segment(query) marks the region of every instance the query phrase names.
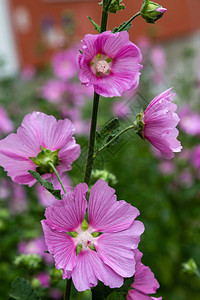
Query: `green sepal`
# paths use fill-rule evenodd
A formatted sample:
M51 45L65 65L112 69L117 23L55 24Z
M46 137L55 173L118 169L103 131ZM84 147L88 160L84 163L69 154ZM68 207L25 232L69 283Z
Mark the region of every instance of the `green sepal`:
M82 230L85 231L87 230L89 225L88 224L88 223L84 218L81 225Z
M37 155L36 157L29 157L30 160L36 165L37 165L36 171L41 175L48 173L52 173L53 171L53 170L50 165L49 167L49 162L51 162L54 166L58 166L59 164L59 159L58 154L60 149L53 151L50 150L45 148L42 146L40 146L41 150Z
M90 249L94 251L96 251L96 249L94 245L92 245L88 247L90 248Z
M68 235L72 237L77 237L78 235L78 233L74 231L70 231L72 232L67 232Z
M104 125L104 127L99 130L96 134L96 145L97 151L101 148L113 138L119 133L120 128L120 124L118 118L115 118L111 120L111 121ZM118 139L117 139L111 144L114 144L118 142Z
M95 22L94 22L92 18L88 16L88 18L95 27L93 28L96 30L100 33L101 33L101 27Z
M25 278L21 278L17 277L12 283L11 290L9 294L9 295L12 299L21 300L40 300L40 299L33 287L31 286L30 282L24 279Z
M94 232L90 234L94 237L97 237L103 233L100 232Z
M136 117L136 119L134 123L134 129L137 135L138 135L144 140L145 140L143 132L144 126L143 116L143 112L141 109L141 113L139 113Z
M42 178L36 171L30 170L28 172L45 188L58 200L62 200L61 191L59 190L55 190L52 183L49 182Z
M144 0L140 11L142 18L144 18L146 22L151 24L155 24L155 22L163 16L163 13L160 12L155 9L160 8L162 8L162 6L154 2L148 0Z
M77 255L81 252L82 248L82 245L80 244L78 244L76 248L76 255Z

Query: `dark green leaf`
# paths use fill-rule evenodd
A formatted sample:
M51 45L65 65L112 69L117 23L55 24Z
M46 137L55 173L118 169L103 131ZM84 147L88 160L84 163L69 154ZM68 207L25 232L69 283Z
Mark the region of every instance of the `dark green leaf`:
M120 126L119 121L116 117L115 119L113 119L102 128L96 133L96 145L97 149L101 148L102 147L119 133ZM117 139L112 143L112 144L117 142Z
M94 22L92 18L88 16L88 18L95 27L93 28L96 30L100 33L101 33L101 29L99 25L98 24Z
M132 27L132 23L130 23L126 25L126 23L129 21L126 21L124 22L118 27L113 28L112 33L114 33L122 31L127 31Z
M18 278L14 280L12 284L11 290L9 294L9 295L12 299L21 300L38 300L40 299L35 291L29 282L23 278Z
M55 190L52 183L49 182L43 179L40 175L40 174L35 171L31 170L27 171L45 188L57 199L60 200L62 200L61 191L59 190Z

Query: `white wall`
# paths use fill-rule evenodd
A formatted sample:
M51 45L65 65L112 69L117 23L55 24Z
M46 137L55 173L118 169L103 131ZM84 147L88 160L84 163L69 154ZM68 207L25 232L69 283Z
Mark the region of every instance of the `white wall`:
M3 60L6 64L2 67L0 67L0 77L5 76L12 75L16 73L19 69L19 62L17 54L15 42L11 24L9 13L8 0L0 0L0 60Z

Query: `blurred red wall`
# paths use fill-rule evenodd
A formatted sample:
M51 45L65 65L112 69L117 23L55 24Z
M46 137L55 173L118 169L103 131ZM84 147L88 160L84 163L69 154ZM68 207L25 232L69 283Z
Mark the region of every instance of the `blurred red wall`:
M87 33L96 33L86 16L90 16L98 23L100 23L101 7L98 3L101 0L61 0L9 0L11 19L13 26L19 55L22 66L34 64L38 66L43 64L49 59L53 52L61 48L65 48L82 38ZM131 40L135 40L142 35L149 35L156 40L164 40L182 35L188 34L200 27L200 17L199 19L200 4L200 0L160 0L160 4L168 9L163 18L154 25L148 24L140 17L135 20L133 28L129 31ZM128 19L140 9L143 0L123 0L126 9L116 14L110 14L108 25L109 30Z

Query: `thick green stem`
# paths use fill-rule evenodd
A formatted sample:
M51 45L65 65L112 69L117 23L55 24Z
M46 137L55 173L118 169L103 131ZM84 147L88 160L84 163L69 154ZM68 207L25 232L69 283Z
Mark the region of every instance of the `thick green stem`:
M71 289L72 283L72 278L68 279L67 279L66 283L64 296L64 300L70 300Z
M93 106L91 123L90 134L88 150L88 154L86 166L85 173L84 182L87 184L89 184L91 173L93 165L93 159L95 140L96 129L97 119L98 109L99 103L99 99L100 97L95 91L94 95Z
M120 136L127 131L131 129L134 129L134 125L131 125L121 131L114 137L102 147L99 149L98 150L94 155L93 157L95 158L99 152L100 152L107 147L112 143Z
M48 163L51 168L52 168L55 173L62 188L65 194L67 193L64 187L59 175L54 165L52 165L54 164L50 162Z
M123 31L125 27L131 23L134 19L140 15L140 12L138 12L133 16L121 27L119 31Z

